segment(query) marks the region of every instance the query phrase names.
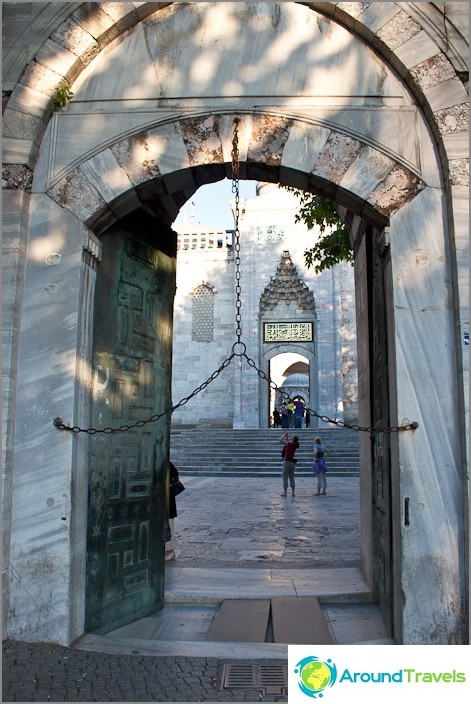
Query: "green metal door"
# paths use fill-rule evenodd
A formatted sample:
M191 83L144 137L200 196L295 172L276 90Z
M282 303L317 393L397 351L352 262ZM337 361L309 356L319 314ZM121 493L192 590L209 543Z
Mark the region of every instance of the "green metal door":
M370 294L370 320L371 370L370 377L372 393L371 404L372 426L390 427L389 356L388 331L390 325L388 303L388 287L390 283L390 249L385 243L384 235L373 230L369 238ZM376 432L372 437L373 495L373 528L375 556L375 584L384 622L392 636L393 630L393 586L392 563L392 526L390 433Z
M119 432L94 434L90 438L89 502L87 546L86 631L102 633L159 610L163 605L164 567L165 487L170 417L164 415L160 420ZM175 286L175 257L158 250L145 238L132 234L129 227L114 228L103 236L103 258L98 269L94 323L92 427L99 429L129 426L159 414L170 404L171 388L172 309Z

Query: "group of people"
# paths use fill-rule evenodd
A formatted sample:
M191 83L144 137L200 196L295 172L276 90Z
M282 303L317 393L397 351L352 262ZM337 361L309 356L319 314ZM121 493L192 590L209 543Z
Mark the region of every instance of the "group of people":
M295 466L297 461L295 457L296 450L299 448L299 438L295 434L290 440L287 431L280 439L280 443L284 445L282 452L283 461L282 472L283 491L282 496L287 496L288 483L294 498L295 494ZM314 476L317 477L317 490L316 495L326 495L327 482L326 478L327 466L325 458L328 453L327 448L323 445L320 437L316 437L314 443L314 454L312 467Z
M299 398L293 400L291 399L286 402L282 402L280 406L275 408L273 412L273 424L275 428L303 428L303 419L306 428L310 426L310 415L305 403Z

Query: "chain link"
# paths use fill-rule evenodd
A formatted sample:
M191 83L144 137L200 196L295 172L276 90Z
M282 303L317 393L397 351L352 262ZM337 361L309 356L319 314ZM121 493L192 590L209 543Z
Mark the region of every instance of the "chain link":
M74 433L86 433L90 435L99 434L111 434L119 432L125 432L137 428L141 428L150 423L156 422L166 415L170 415L176 410L187 403L204 389L221 374L221 373L231 362L235 355L233 351L213 373L187 396L182 398L178 403L170 407L158 414L156 414L145 420L141 420L128 425L122 425L118 427L108 427L100 429L94 428L81 428L77 426L70 426L65 424L60 417L53 420L53 425L59 429L70 431Z
M234 260L235 264L235 291L236 295L235 308L236 336L238 345L242 344L241 343L242 330L241 325L241 289L240 278L241 280L240 265L241 261L240 256L240 233L239 228L240 206L239 173L238 127L239 118L234 118L234 130L231 157L232 155L232 192L234 195L234 248L235 256Z
M362 426L331 418L325 415L321 415L309 407L306 407L306 412L324 422L333 424L339 427L346 428L358 431L373 433L378 432L386 432L391 433L406 430L415 430L420 425L416 422L413 422L397 426L382 427L378 425L374 427L370 426ZM243 353L249 366L255 370L260 378L264 379L272 389L280 395L285 400L290 400L290 395L285 391L276 385L268 376L264 371L258 368L254 360L250 358L247 354Z
M239 164L238 132L239 118L234 118L234 127L231 156L232 160L232 192L234 196L234 212L235 292L236 296L235 307L235 328L236 340L229 355L213 373L187 396L181 399L178 403L147 419L115 427L108 427L100 429L66 425L61 418L55 418L53 424L56 428L76 433L85 433L90 435L126 432L143 427L148 424L156 422L166 415L171 415L176 410L187 403L213 382L232 361L236 357L245 358L249 366L253 368L261 379L267 381L268 385L284 399L289 400L289 394L274 383L263 370L259 369L253 359L248 356L246 345L242 340L241 311L242 305L241 301L240 244L239 220L240 216ZM416 421L402 425L383 428L378 426L374 427L362 426L331 418L325 415L321 415L312 409L306 407L306 412L324 422L340 427L368 433L385 432L389 433L416 429L419 425Z

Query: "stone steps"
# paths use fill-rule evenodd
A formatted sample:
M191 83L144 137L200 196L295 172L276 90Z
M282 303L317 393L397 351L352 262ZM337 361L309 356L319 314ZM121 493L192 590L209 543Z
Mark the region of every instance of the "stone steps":
M187 429L171 429L170 458L182 474L233 476L276 476L280 475L282 460L279 439L284 431L278 429L246 430L191 428ZM359 471L359 440L357 432L346 429L291 429L289 435L298 434L300 445L295 456L298 460L296 471L299 476L311 476L314 439L318 435L329 449L328 462L328 469L331 476L356 476Z

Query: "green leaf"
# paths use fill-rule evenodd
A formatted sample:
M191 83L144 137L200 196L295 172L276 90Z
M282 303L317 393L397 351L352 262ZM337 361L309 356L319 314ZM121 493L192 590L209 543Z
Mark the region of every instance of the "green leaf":
M58 86L54 92L52 98L52 111L56 112L66 105L71 99L74 94L71 90L71 85L65 83Z
M304 252L306 266L309 268L313 266L317 274L343 261L353 262L353 254L347 229L335 209L333 202L328 198L289 187L283 187L288 191L294 194L299 200L299 209L295 216L295 222L303 222L310 231L317 225L322 236L318 240L313 247Z

